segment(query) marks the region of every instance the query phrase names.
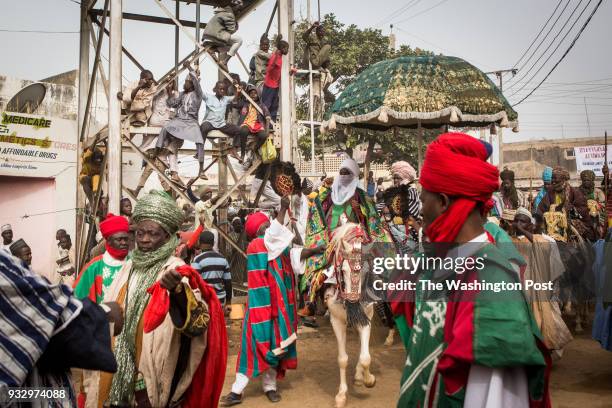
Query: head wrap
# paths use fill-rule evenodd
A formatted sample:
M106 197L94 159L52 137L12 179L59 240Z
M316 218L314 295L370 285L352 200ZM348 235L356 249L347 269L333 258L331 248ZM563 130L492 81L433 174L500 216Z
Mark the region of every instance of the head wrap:
M513 182L514 182L515 178L515 174L514 171L507 169L509 168L504 168L504 169L500 174L501 181L502 180L509 180Z
M517 210L507 209L503 209L501 217L503 220L511 222L514 221L515 215L517 214Z
M414 181L417 177L417 173L415 169L408 162L404 161L400 161L392 164L390 171L392 175L398 175L402 178L401 185L409 184Z
M12 243L9 248L10 252L15 256L16 256L18 251L23 248L28 247L29 247L27 243L22 239L18 239L18 240Z
M547 167L544 168L542 175L542 179L544 183L550 183L552 180L552 176L553 170L552 168L547 166Z
M333 203L337 205L342 205L352 198L355 193L359 180L359 168L356 162L351 158L346 158L341 164L339 170L347 169L352 173L349 175L340 175L334 179L331 189L331 195Z
M247 237L251 239L255 237L261 225L269 220L268 216L262 212L257 212L252 214L247 217L245 225L245 229Z
M100 231L105 239L107 239L113 235L119 232L129 233L129 224L125 217L119 216L109 213L104 221L100 222Z
M596 175L595 177L595 173L591 170L585 170L581 172L580 175L581 180L588 181L595 181Z
M184 219L184 214L173 199L167 193L153 190L137 201L132 217L133 222L138 223L145 220L150 220L157 223L169 234L175 234L179 229Z
M519 207L516 211L515 218L517 214L518 215L523 215L529 218L531 223L535 225L535 221L533 216L529 210L524 207Z
M1 232L12 231L12 226L9 224L5 224L1 226Z
M569 180L570 176L568 171L562 167L558 166L557 166L553 168L552 173L554 175L561 176L565 181Z
M212 193L213 189L207 186L203 186L203 187L199 189L198 193L198 197L201 197L203 194L208 193Z
M426 233L431 242L453 242L471 211L476 207L477 203L485 204L499 187L499 173L496 167L486 162L488 150L484 142L465 134L459 133L447 133L440 136L428 146L420 179L421 184L426 191L437 193L445 193L455 199L446 211L428 226Z

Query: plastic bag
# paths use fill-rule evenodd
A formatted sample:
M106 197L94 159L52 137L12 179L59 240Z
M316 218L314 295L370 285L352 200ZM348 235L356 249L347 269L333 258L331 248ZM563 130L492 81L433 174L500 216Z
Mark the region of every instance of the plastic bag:
M268 164L276 160L277 156L277 152L275 147L273 141L272 137L268 137L268 138L260 148L260 153L262 160L263 164Z

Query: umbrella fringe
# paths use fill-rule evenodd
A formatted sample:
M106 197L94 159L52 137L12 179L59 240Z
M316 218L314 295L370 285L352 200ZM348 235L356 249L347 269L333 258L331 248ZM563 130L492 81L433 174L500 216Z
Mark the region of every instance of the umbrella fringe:
M383 123L388 123L389 119L386 108L384 107L383 106L380 110L380 114L378 116L378 120Z
M371 112L360 115L345 117L334 113L326 124L328 129L334 130L338 123L346 125L367 122L376 119L383 123L388 123L390 117L399 120L432 120L445 117L449 117L451 123L462 122L481 122L485 124L495 123L499 122L501 127L518 127L518 121L509 122L507 112L502 111L492 114L475 115L471 114L463 114L457 106L452 106L438 111L428 112L418 112L414 111L406 112L399 112L387 107L381 107ZM382 121L385 117L386 121Z
M337 115L333 114L327 125L327 128L330 130L335 130L337 126L336 121L336 116Z

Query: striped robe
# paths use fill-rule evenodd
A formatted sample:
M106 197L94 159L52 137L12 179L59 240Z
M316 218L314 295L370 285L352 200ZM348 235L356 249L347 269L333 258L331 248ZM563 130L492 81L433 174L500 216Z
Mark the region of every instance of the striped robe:
M297 332L297 311L295 291L296 281L288 247L272 261L268 261L269 253L262 236L253 240L247 248L247 268L248 288L247 309L244 319L240 351L237 363L237 371L251 378L257 377L270 368L276 368L278 378L283 378L287 369L297 369L297 352L296 348Z
M19 265L18 260L0 250L0 319L3 323L0 329L0 406L22 407L76 407L76 399L70 381L69 369L73 367L97 370L116 371L116 364L110 348L110 334L105 313L98 307L87 300L81 301L75 298L68 286L61 284L52 284L45 278L35 274ZM64 395L32 403L5 400L7 387L47 387L67 390Z

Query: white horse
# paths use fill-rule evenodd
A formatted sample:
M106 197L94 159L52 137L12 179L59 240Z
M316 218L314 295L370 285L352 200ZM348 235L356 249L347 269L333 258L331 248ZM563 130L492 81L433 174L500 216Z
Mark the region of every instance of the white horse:
M363 305L360 301L361 297L361 245L363 237L363 232L358 224L348 223L335 230L328 252L328 259L335 269L335 276L340 284L328 288L325 293L325 299L330 315L330 319L338 344L338 363L340 370L340 383L339 390L335 398L335 408L342 408L346 405L347 397L347 388L346 372L348 361L348 356L346 351L347 327L356 327L360 340L360 352L354 379L355 385L364 385L369 388L374 387L377 379L370 371L371 358L369 351L369 342L374 308L372 302Z

